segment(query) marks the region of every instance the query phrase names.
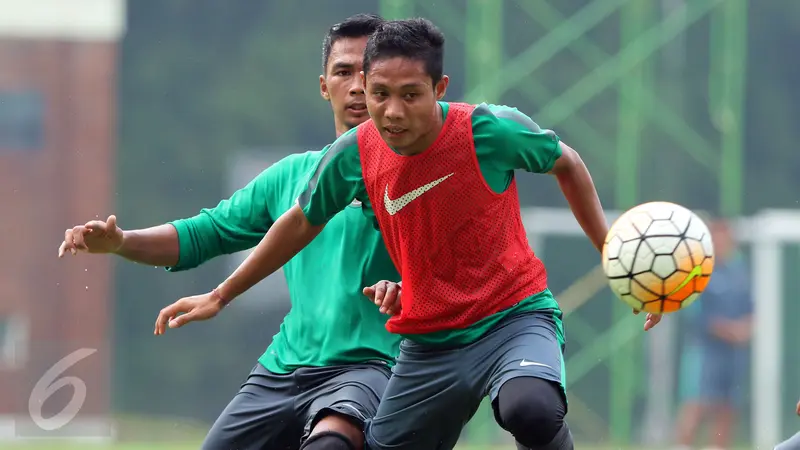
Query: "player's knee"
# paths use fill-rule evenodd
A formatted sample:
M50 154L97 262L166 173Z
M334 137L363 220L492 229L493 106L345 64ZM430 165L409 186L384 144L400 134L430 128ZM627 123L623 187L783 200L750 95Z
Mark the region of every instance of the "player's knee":
M299 450L357 450L357 448L348 436L334 431L324 431L310 436L303 444Z
M563 427L566 407L560 388L556 383L533 377L523 377L507 381L501 388L498 395L496 409L500 425L514 436L517 441L529 447L537 447L546 445L552 441Z
M306 442L312 442L313 445L302 449L321 450L336 450L343 449L352 450L362 450L364 446L364 442L363 425L359 424L352 418L330 409L326 409L317 413L317 419L314 425L310 436ZM349 447L342 447L345 443ZM324 436L318 439L317 436Z

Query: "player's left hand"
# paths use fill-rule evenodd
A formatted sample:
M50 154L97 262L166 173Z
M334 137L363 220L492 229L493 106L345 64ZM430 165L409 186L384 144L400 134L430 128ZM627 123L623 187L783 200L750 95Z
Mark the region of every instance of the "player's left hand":
M799 417L800 415L800 402L799 400L796 406L796 411Z
M662 315L658 314L648 313L645 322L644 327L644 331L648 331L658 324L662 320ZM633 309L633 314L637 315L641 312Z
M154 335L162 335L166 330L167 326L170 328L178 328L190 322L205 320L215 317L224 306L222 300L213 292L201 295L182 298L174 303L162 309L159 314L155 324Z
M381 313L392 315L399 313L401 306L401 283L397 283L385 280L382 280L372 286L363 288L363 294L376 304L379 308Z

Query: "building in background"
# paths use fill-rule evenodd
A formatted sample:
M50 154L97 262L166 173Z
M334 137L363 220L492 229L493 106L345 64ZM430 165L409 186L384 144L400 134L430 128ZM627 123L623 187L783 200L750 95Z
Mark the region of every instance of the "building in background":
M61 264L56 257L57 239L71 223L111 212L115 195L116 101L119 40L125 29L125 0L0 0L0 197L2 204L0 223L5 248L0 257L0 389L0 439L28 434L20 426L30 419L29 400L34 385L59 359L80 348L99 350L55 377L76 376L86 385L87 394L76 420L71 435L95 434L109 428L103 424L110 407L111 277L111 266L109 258L85 258L78 264ZM44 417L52 416L67 406L73 389L61 388L44 405Z

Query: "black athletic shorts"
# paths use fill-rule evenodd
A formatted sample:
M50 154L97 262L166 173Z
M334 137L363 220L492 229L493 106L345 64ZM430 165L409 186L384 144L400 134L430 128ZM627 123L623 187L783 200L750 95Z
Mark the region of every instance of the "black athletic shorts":
M393 373L374 418L367 423L365 433L368 446L371 450L448 450L454 447L465 425L475 413L483 398L487 396L494 402L503 383L518 377L533 377L546 380L560 385L565 399L563 356L564 345L560 311L541 310L516 314L504 319L480 339L466 346L444 349L403 340Z
M237 394L227 406L211 428L202 446L203 450L296 450L319 420L330 414L341 414L360 426L374 415L391 373L389 368L384 362L371 363L325 367L300 368L289 374L274 374L258 363Z

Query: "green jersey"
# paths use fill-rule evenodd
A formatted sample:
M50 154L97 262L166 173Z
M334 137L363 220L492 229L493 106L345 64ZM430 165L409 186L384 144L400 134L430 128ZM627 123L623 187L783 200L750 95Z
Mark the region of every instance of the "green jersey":
M399 276L387 252L380 234L364 216L359 205L355 202L332 218L319 236L284 266L292 306L269 347L258 361L273 373L288 373L299 367L336 365L376 360L392 364L399 350L399 338L384 329L388 316L380 313L377 307L362 294L362 289L384 279L399 281ZM214 257L252 248L258 244L275 220L296 204L297 199L304 189L309 172L317 166L325 152L309 152L289 156L268 168L246 186L212 209L204 209L197 217L171 222L178 232L180 247L179 263L167 270L178 271L193 268Z
M476 107L472 115L472 125L474 146L483 178L491 189L498 193L504 192L512 182L515 170L520 169L535 173L545 173L550 171L561 154L559 139L552 131L542 129L529 117L514 108L505 106L481 104ZM365 215L374 220L363 177L356 130L350 130L328 147L318 166L309 175L306 189L300 197L299 202L308 220L313 224L324 223L344 208L355 198L362 202ZM553 309L560 315L557 303L548 289L522 301L513 307L485 318L466 328L440 331L423 335L404 336L417 342L435 345L439 344L458 345L475 341L508 315L530 310ZM449 107L447 102L439 102L445 118Z

